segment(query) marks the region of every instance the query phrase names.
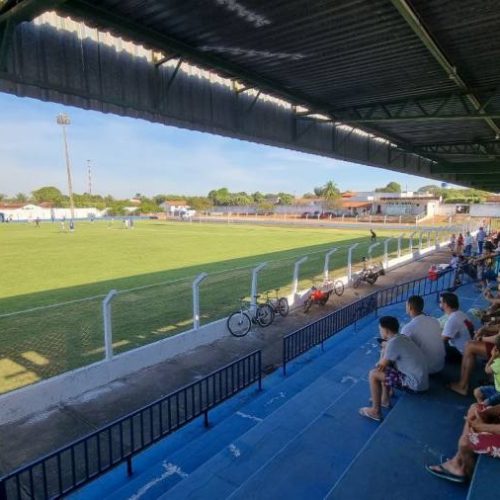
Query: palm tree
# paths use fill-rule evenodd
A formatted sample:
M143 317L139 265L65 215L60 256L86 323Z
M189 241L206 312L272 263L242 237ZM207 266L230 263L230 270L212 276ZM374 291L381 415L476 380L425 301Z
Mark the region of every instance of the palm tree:
M324 199L324 207L329 209L338 208L341 199L341 195L340 191L334 181L329 180L323 187L322 190L322 196Z
M22 193L17 193L15 197L15 201L22 203L28 201L28 198L26 194Z

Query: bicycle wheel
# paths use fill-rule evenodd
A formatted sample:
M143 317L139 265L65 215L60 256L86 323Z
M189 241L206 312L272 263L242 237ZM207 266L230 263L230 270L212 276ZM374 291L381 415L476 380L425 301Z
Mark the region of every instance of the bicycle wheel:
M286 317L289 313L289 305L288 300L284 297L278 299L277 310L279 314L283 317Z
M308 298L304 303L304 313L307 313L309 311L313 304L313 300L310 298Z
M255 317L258 324L262 327L267 327L273 322L275 315L273 308L268 304L261 304L257 306Z
M241 337L246 335L250 331L251 325L251 320L248 314L244 312L240 311L236 311L229 316L227 320L227 327L231 334L236 337Z
M342 296L344 292L344 285L342 281L338 280L334 282L333 287L334 291L337 296Z
M377 281L378 277L378 275L376 274L374 275L369 277L365 280L371 285L372 285Z
M354 279L353 284L352 283L353 288L358 288L361 284L362 280L363 281L361 277L358 277Z

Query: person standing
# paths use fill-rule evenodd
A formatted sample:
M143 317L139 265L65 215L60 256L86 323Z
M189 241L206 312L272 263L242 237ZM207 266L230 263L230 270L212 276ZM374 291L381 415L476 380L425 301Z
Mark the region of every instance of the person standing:
M464 240L464 255L468 257L472 255L472 249L473 239L471 235L470 231L467 231Z
M484 227L480 227L476 236L476 238L478 249L478 254L481 255L483 251L484 242L486 237L486 234L483 228Z

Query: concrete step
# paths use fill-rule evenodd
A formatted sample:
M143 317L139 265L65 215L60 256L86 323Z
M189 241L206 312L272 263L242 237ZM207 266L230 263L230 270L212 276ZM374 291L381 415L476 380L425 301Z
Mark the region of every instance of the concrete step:
M425 464L436 464L455 453L455 446L463 424L463 417L468 407L468 401L448 391L438 383L433 383L431 389L427 394L417 395L403 395L398 404L390 413L378 430L367 442L339 480L333 484L325 498L329 500L348 500L367 497L367 484L370 488L369 499L374 500L399 499L403 500L442 499L458 500L467 498L467 486L448 482L432 476L425 469Z
M375 350L372 356L366 354L366 350L360 347L340 363L328 371L276 411L248 431L197 469L184 480L166 493L165 498L215 498L224 498L233 494L238 495L239 488L252 478L259 482L259 472L268 466L272 467L289 446L304 434L306 440L317 429L315 424L338 421L335 435L354 418L363 430L360 443L353 439L353 447L360 447L366 440L364 434L375 431L374 423L358 417L356 411L359 406L366 404L368 396L366 382L360 384L358 376L366 375L368 367L373 364L377 356ZM341 459L335 467L336 473L341 474ZM332 451L332 455L345 453L342 445L339 450ZM287 467L287 462L281 462L281 466ZM274 484L271 477L267 485Z
M153 487L159 483L170 486L181 480L185 472L191 472L214 454L230 445L232 441L244 433L278 409L297 394L306 388L333 366L344 361L354 350L359 349L361 358L375 354L376 343L372 340L372 330L355 331L350 327L325 343L324 354L318 347L304 355L289 370L290 375L285 379L279 371L265 378L264 389L261 393L256 393L255 388L250 388L210 412L211 429L207 432L199 419L151 448L134 459L134 475L129 480L126 476L125 467L121 466L73 495L76 498L86 498L104 495L108 498L125 498L139 491L144 491L142 498L151 497ZM348 377L347 382L353 382ZM184 464L180 469L179 463Z

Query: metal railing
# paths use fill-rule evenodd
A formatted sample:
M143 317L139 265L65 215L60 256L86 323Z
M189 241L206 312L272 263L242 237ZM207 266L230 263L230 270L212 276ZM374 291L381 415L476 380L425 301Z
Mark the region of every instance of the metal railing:
M14 471L0 479L0 500L32 498L57 498L68 494L109 471L111 469L126 462L128 475L132 474L132 460L135 455L204 414L204 425L208 426L208 411L258 381L259 391L262 387L262 353L258 350L223 367L201 379L107 425L95 432L77 440L33 462Z
M315 322L311 323L288 335L283 338L283 372L286 376L286 369L287 363L317 345L322 345L328 339L347 327L355 323L369 314L377 311L378 304L377 299L377 291L328 315Z
M414 280L397 285L375 292L328 315L313 323L307 325L283 337L283 374L286 375L287 363L314 347L318 345L323 346L324 341L373 312L377 313L379 308L403 302L413 295L424 296L456 288L455 279L455 271L447 270L439 275L434 281L427 277Z

